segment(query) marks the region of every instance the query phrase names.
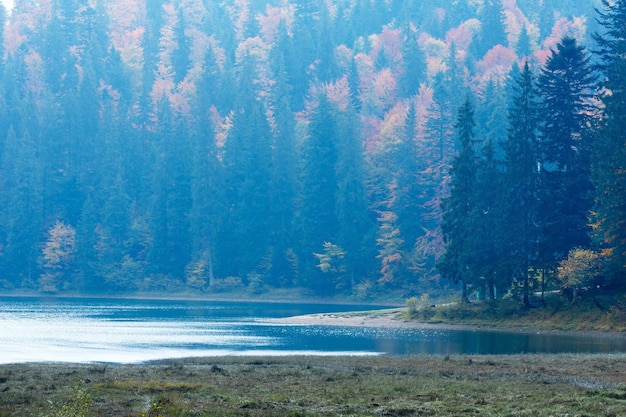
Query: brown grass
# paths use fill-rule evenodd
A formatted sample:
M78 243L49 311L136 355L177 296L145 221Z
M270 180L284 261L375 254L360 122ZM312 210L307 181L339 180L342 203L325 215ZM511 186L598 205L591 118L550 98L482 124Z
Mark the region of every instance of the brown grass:
M365 416L592 416L609 417L626 416L626 355L548 355L464 356L295 357L235 357L190 359L142 365L119 365L22 364L0 366L0 416L42 416L69 417L82 415L78 402L87 403L85 396L76 396L77 390L88 394L88 415L99 416Z

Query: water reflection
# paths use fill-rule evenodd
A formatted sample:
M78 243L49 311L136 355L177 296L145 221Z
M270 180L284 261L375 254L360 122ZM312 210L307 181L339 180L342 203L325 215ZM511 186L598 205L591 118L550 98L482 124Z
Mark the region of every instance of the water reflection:
M266 319L324 312L337 312L370 308L372 306L266 303L151 301L144 300L111 300L0 298L0 363L39 361L102 362L137 362L155 359L193 356L259 354L355 354L493 354L579 352L626 352L626 338L592 337L581 335L527 334L488 331L341 327L289 325L279 325Z

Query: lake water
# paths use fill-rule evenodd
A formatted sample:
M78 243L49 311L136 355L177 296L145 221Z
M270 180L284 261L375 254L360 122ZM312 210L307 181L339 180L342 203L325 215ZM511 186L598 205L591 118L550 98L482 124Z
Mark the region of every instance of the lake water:
M361 355L384 354L477 354L626 352L626 337L591 337L587 335L566 335L477 331L385 328L363 328L332 326L310 326L279 324L268 320L304 314L361 310L376 308L371 306L245 302L163 301L145 300L29 298L0 297L0 363L37 362L41 361L131 363L160 359L197 356L249 355L338 354Z

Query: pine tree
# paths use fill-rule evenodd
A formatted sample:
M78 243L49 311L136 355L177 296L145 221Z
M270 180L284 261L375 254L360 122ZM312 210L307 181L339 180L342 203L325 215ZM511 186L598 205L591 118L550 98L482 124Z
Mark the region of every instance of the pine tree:
M614 1L603 0L599 16L603 32L595 34L594 38L598 45L597 54L601 60L602 79L600 84L604 88L605 120L594 142L592 172L592 176L595 187L595 197L592 215L593 238L606 258L607 262L605 273L607 277L622 286L626 285L626 217L626 125L623 117L626 112L626 95L624 91L624 81L626 77L626 63L623 58L626 47L626 2L622 0Z
M565 36L552 52L539 76L538 87L542 98L540 126L541 176L542 185L540 221L542 225L541 252L548 267L553 268L574 246L588 247L589 243L588 215L592 205L591 196L590 169L591 115L594 111L590 103L594 81L585 47L579 45L575 39Z

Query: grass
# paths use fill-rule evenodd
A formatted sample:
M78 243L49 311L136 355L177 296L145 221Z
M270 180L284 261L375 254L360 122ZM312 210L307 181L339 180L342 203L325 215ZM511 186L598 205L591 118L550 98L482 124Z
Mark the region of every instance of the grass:
M455 416L464 415L497 416L590 416L609 417L626 416L626 355L516 355L512 356L292 357L203 358L161 362L157 364L108 366L102 365L26 364L0 366L0 416L131 416L135 417L178 416ZM89 405L88 414L78 414L85 408L76 402L77 397Z
M590 296L583 298L578 298L572 302L556 294L550 294L545 299L545 306L536 300L535 307L527 308L523 304L510 299L467 304L457 303L432 308L428 306L416 308L409 305L405 312L408 318L430 323L461 324L489 327L542 330L591 331L599 331L626 332L626 300L623 296L617 299L611 296Z

